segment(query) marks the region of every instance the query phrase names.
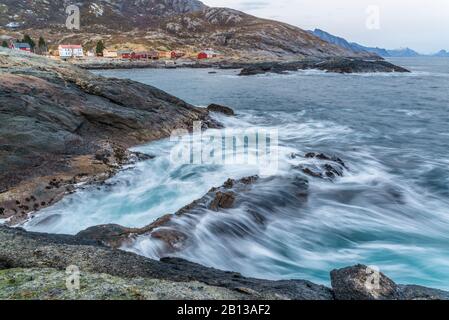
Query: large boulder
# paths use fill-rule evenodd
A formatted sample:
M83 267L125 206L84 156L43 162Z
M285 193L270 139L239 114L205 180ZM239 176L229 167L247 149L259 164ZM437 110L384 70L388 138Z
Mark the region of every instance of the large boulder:
M415 285L399 285L382 273L364 265L363 264L331 271L331 281L335 299L338 300L449 300L449 292Z
M355 266L331 271L331 281L335 299L340 300L398 300L401 296L399 288L393 281L383 274L365 265L357 265Z
M212 104L207 107L208 111L213 112L220 113L224 114L228 116L234 116L235 114L234 110L229 107L217 104Z

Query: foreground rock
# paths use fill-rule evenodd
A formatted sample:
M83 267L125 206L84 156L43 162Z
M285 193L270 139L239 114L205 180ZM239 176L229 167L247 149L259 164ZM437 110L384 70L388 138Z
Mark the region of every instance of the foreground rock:
M31 269L9 269L0 271L0 300L6 300L86 300L243 300L248 299L247 295L234 290L206 285L202 283L193 281L187 282L175 282L164 280L140 278L126 279L105 274L99 274L83 272L80 279L82 283L79 290L68 291L66 285L67 275L65 271L45 268L33 268Z
M80 279L82 285L79 290L68 291L66 285L67 276L66 271L48 268L31 268L27 269L17 268L13 269L0 270L0 300L7 300L240 300L278 300L287 298L281 294L260 292L244 287L230 289L223 287L208 285L202 282L188 280L181 282L148 278L125 278L103 274L87 272L82 272ZM320 299L320 297L312 295L309 299ZM283 292L282 284L277 291Z
M156 88L132 81L99 77L71 65L33 55L28 55L0 48L0 219L7 219L8 223L15 224L26 218L29 213L53 204L65 194L73 191L74 184L106 180L125 163L137 158L126 149L134 145L169 136L174 129L190 129L194 121L203 121L206 127L219 127L217 123L210 119L208 111L193 106Z
M381 273L376 274L375 270L370 269L366 266L360 265L338 270L333 270L331 273L332 286L334 289L335 298L339 300L398 300L401 296L397 286L393 281Z
M331 281L335 299L340 300L448 300L449 296L448 292L417 286L410 286L398 285L382 273L374 270L364 265L358 265L338 270L331 271Z
M366 280L366 265L332 271L332 289L303 280L292 280L274 281L246 278L235 272L226 272L201 266L181 259L167 258L157 261L145 258L132 253L112 249L94 241L73 236L55 235L29 233L23 230L0 226L0 298L11 299L240 299L276 299L325 300L342 299L346 300L383 299L449 299L449 293L424 287L397 285L383 274L380 283L381 288L374 293L369 291L363 285ZM81 291L70 293L65 288L66 268L73 265L78 266L81 272Z
M411 71L383 60L368 60L353 58L340 58L306 59L300 61L290 62L272 62L256 63L248 66L244 66L239 76L248 76L269 73L283 74L289 72L301 70L322 70L327 72L344 73L356 73L389 72L395 72L406 73Z
M104 246L97 242L72 236L53 235L30 233L20 229L12 229L0 225L0 265L7 269L19 268L24 269L48 269L65 270L69 266L74 265L79 267L81 272L95 275L104 274L121 278L131 286L136 282L135 278L141 278L186 283L199 282L205 285L223 288L233 291L233 296L227 291L222 291L224 295L216 298L242 298L234 292L243 294L243 298L252 299L332 299L331 289L307 281L297 280L273 281L246 278L237 273L227 272L205 267L180 259L169 258L158 261L145 258L132 253L112 249ZM15 287L13 283L6 289L0 287L0 291L9 290L10 296ZM40 292L44 291L45 280L38 285ZM182 283L178 288L183 289ZM194 295L187 298L195 298ZM163 281L158 286L163 285Z

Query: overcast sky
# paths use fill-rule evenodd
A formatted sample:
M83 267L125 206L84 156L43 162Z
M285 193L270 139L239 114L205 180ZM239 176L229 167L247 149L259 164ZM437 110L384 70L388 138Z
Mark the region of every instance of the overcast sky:
M449 50L449 0L203 0L204 3L210 6L228 7L236 9L261 17L283 21L307 29L320 28L351 41L370 46L377 46L392 49L403 47L409 47L423 53L437 52L441 49ZM376 7L379 8L379 29L375 19L376 13Z

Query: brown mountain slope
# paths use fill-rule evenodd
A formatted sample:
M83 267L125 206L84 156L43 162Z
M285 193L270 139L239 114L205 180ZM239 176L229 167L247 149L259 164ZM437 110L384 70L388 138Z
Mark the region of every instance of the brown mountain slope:
M206 47L212 47L227 53L233 53L238 56L255 55L269 57L286 57L369 56L369 54L358 53L327 43L299 28L280 22L262 19L229 8L211 8L196 0L86 0L78 2L81 14L81 30L73 32L65 28L66 8L71 2L66 0L0 0L0 22L3 34L17 37L19 33L30 33L36 37L41 34L45 36L54 44L78 41L89 47L93 47L95 41L102 39L106 41L108 46L139 48L146 49L162 47L169 49L199 50ZM6 26L17 25L12 29Z

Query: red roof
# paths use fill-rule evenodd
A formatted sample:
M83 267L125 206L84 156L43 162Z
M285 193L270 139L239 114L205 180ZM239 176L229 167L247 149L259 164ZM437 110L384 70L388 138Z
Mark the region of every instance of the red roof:
M59 45L60 48L65 49L82 49L82 46L80 45Z

